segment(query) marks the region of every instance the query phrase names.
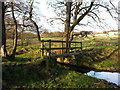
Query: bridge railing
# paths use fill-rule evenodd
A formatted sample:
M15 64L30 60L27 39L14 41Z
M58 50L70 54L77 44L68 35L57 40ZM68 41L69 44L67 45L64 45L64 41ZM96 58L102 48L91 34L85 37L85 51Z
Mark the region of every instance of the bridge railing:
M67 55L74 55L69 52L68 53L64 53L64 50L68 50L69 51L74 49L75 52L77 49L82 50L82 42L69 41L65 41L53 40L41 40L41 55L44 56L45 56L45 54L45 51L49 52L48 53L48 55L46 55L47 56L51 56L52 53L51 50L62 50L62 54L61 55L57 55L59 56L63 55L64 57L63 53ZM52 47L54 46L53 43L61 43L61 47ZM64 46L67 44L68 44L68 47ZM72 45L70 44L74 44L74 46ZM47 43L47 44L46 45L46 43ZM54 56L55 56L55 55L54 54Z

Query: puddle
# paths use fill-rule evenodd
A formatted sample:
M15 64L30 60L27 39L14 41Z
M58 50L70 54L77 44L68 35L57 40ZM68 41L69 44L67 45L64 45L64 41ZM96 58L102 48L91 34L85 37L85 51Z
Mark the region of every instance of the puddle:
M86 75L100 79L103 79L107 81L115 84L119 86L120 86L120 73L114 72L99 72L91 71L83 74Z

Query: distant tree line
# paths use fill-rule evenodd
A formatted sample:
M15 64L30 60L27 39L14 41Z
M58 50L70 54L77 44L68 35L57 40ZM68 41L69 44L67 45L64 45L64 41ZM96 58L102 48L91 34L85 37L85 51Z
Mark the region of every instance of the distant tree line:
M50 37L63 37L64 32L45 32L41 34L41 37L45 38Z

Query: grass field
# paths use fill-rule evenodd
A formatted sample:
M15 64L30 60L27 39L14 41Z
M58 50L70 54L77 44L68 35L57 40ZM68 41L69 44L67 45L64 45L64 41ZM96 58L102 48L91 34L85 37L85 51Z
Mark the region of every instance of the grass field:
M90 77L77 72L65 69L59 66L60 65L56 63L54 59L48 60L50 59L43 59L40 55L40 45L37 40L38 39L33 39L29 45L30 46L18 46L17 49L16 58L14 61L10 61L4 58L3 59L2 66L3 64L3 88L115 88L115 86L109 83L104 80L102 80ZM118 58L118 50L119 52L118 46L118 42L117 38L112 39L112 40L108 38L108 39L97 37L95 40L86 38L87 39L82 40L80 39L76 39L73 41L82 41L83 43L83 51L77 56L72 57L74 58L68 59L69 62L74 62L78 64L76 65L83 65L88 67L95 68L101 70L110 70L114 71L119 72L120 68L120 64ZM44 38L47 40L51 39L55 40L59 40L61 38ZM11 48L8 49L11 50Z
M118 42L118 37L115 37L112 39L104 37L98 37L94 40L89 40L91 39L84 40L83 45L83 50L81 54L82 55L77 56L81 59L79 59L81 64L88 65L86 66L102 70L108 70L119 71L120 73L120 62L118 58L119 58L118 51L119 53Z

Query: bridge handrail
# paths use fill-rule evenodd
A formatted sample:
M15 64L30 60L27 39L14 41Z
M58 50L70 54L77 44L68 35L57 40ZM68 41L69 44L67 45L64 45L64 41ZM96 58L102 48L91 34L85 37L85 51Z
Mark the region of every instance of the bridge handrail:
M62 53L63 51L63 49L68 49L68 50L77 49L81 49L82 51L82 42L69 41L65 41L53 40L41 40L41 42L42 46L41 44L42 48L40 48L42 51L42 56L44 56L44 50L47 50L49 52L49 56L51 56L51 50L60 49L62 49ZM59 48L55 48L51 47L52 43L52 42L57 43L62 43L62 45L63 46ZM69 44L74 43L75 43L75 47L71 47L71 45L67 46L69 47L64 47L64 45L63 47L64 43L71 43ZM47 46L46 48L44 42L48 42L49 44L48 48ZM78 43L80 44L80 47L76 47L77 42ZM69 54L71 53L67 53L65 54Z

